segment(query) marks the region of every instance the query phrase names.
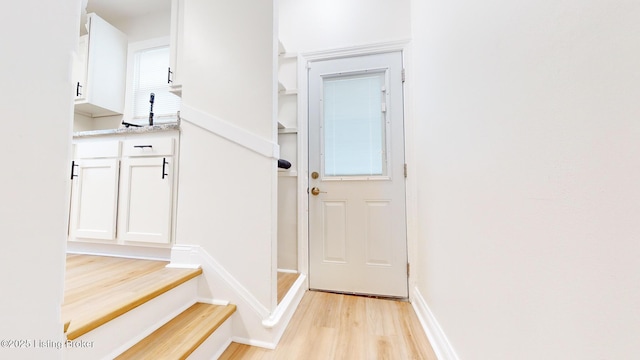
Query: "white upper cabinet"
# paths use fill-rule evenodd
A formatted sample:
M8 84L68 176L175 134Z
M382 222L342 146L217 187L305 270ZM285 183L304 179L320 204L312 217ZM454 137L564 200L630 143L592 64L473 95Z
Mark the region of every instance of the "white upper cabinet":
M87 26L88 34L80 37L78 52L75 56L73 69L75 98L75 111L93 117L122 114L124 107L127 49L128 45L126 35L92 12L87 15Z
M182 84L179 70L182 62L182 49L183 43L182 39L183 35L184 19L184 0L172 0L171 11L170 45L170 66L168 76L168 80L170 87L170 91L180 97L182 93Z

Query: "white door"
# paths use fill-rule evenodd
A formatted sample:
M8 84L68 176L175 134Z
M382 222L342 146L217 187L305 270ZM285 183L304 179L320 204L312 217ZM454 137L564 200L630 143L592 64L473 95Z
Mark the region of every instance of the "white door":
M400 297L408 297L405 201L402 67L402 53L396 52L311 62L309 72L309 214L310 288L330 291Z
M72 193L70 217L70 240L84 239L115 240L118 193L118 159L82 159L74 161Z
M122 159L122 167L120 180L121 184L118 221L118 238L125 241L169 244L171 239L173 188L173 157L130 157Z

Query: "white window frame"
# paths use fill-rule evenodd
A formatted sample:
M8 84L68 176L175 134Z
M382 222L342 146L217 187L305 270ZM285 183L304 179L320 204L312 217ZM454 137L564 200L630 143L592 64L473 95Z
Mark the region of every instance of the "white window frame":
M123 118L123 121L143 125L148 125L148 119L144 121L134 118L133 88L135 68L135 54L139 51L161 47L170 46L170 37L166 36L131 43L128 45L127 68L126 85L125 102ZM154 118L154 124L159 123L177 122L177 116L165 117L160 117Z

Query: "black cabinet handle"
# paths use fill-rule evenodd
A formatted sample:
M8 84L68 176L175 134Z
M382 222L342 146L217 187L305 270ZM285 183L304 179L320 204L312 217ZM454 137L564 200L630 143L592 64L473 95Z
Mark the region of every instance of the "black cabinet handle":
M80 84L80 82L77 82L76 91L76 96L79 96L83 94L81 93L80 90L82 87Z
M172 83L172 79L170 78L173 76L171 76L173 73L170 68L169 66L168 71L168 84Z
M163 158L162 173L162 179L164 179L166 175L167 176L169 175L166 172L166 166L168 163L166 160L166 158Z
M78 175L76 174L74 174L75 167L80 166L77 164L75 164L75 161L72 161L71 171L71 175L70 179L73 180L74 177L78 177Z
M135 145L132 147L136 148L140 148L141 149L145 148L149 147L147 148L152 148L152 145Z

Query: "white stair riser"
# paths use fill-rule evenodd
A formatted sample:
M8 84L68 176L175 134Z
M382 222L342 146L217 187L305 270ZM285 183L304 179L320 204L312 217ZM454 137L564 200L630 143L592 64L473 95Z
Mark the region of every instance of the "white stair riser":
M74 341L92 342L94 347L88 348L64 349L64 360L107 359L111 360L144 338L195 303L197 298L198 276L176 287L141 305L76 339Z
M187 359L190 360L209 360L216 359L224 352L231 342L232 327L231 325L233 314L213 332Z

